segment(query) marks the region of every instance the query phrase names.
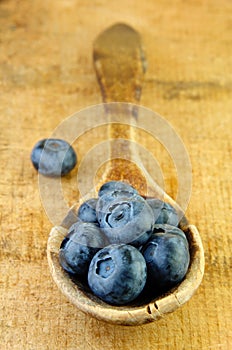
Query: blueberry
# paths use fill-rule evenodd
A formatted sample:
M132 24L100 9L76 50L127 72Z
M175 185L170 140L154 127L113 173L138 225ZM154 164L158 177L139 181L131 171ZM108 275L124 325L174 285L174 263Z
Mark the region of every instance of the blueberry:
M175 234L180 236L184 239L187 239L185 233L179 228L171 225L165 224L155 224L153 227L153 233L168 233Z
M156 198L151 198L147 199L147 201L148 205L149 204L153 211L156 225L157 224L167 224L175 226L177 226L179 222L179 218L177 213L174 207L168 203L162 201Z
M86 223L79 221L72 225L69 230L67 235L62 242L60 247L59 256L59 260L62 267L68 272L72 274L84 275L87 274L89 265L94 255L103 247L108 243L105 238L99 227L93 223Z
M96 209L97 199L95 198L91 198L86 201L79 207L78 214L77 214L79 218L80 219L85 222L97 222Z
M107 192L99 197L96 208L97 216L98 220L101 221L102 217L101 218L102 212L101 208L103 208L110 204L111 203L124 197L129 198L130 196L130 198L135 196L135 194L131 192L120 191L114 190L116 191L111 191Z
M141 251L147 263L147 271L148 275L147 280L147 286L154 291L160 290L165 291L182 281L188 269L190 260L189 249L187 239L178 234L169 232L165 232L153 233L151 238Z
M131 244L137 246L144 244L148 240L151 235L154 222L154 218L152 210L145 200L139 195L135 194L131 194L128 196L116 196L116 198L112 198L112 194L106 194L99 198L96 209L98 221L102 230L108 238L111 243L118 243Z
M146 263L141 253L133 246L122 244L112 244L99 251L93 258L89 267L88 280L89 285L94 294L106 302L115 305L123 305L129 303L139 296L145 286L147 273L146 272Z
M56 139L50 138L52 139L44 139L37 142L32 151L31 156L31 160L36 170L40 173L46 176L52 177L56 177L65 175L69 173L75 166L77 162L76 154L74 150L71 145L65 141L60 139Z
M98 196L101 197L106 194L108 194L116 191L117 192L123 192L125 195L125 193L138 194L137 190L125 182L121 181L109 181L102 185L98 193Z

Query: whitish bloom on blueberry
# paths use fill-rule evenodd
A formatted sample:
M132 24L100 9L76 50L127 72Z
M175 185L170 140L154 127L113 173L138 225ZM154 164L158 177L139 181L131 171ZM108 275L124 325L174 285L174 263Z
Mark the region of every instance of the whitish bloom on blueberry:
M146 282L147 272L146 263L141 253L133 246L122 244L112 244L99 251L93 258L89 267L88 280L89 285L94 294L106 302L115 305L124 305L134 300L142 291Z
M77 214L79 218L80 219L85 222L97 222L96 209L97 200L96 198L92 198L87 200L79 207L78 214Z
M101 197L106 194L107 194L115 192L123 192L121 193L125 195L125 193L138 194L137 190L125 182L121 181L111 181L104 183L101 187L98 193L98 196Z
M128 197L124 196L118 196L115 198L110 197L112 194L106 194L99 198L96 209L98 221L102 230L108 238L111 243L123 243L127 244L129 243L136 246L143 244L148 240L151 235L154 222L154 216L151 208L143 198L139 195L133 194Z
M187 240L185 233L179 228L172 225L166 224L154 224L153 229L153 233L170 233L172 234L181 236L183 239Z
M62 267L68 272L74 274L83 275L87 274L88 268L91 261L96 252L103 247L108 244L108 242L104 235L96 224L92 223L86 223L79 221L72 225L69 230L67 235L64 239L61 245L59 253L59 260Z
M147 283L150 288L156 289L167 290L182 281L187 272L190 260L189 248L187 239L181 235L176 233L176 232L172 234L171 231L159 232L153 233L151 238L146 244L142 250L142 252L147 264L147 271L148 275L147 279Z
M147 199L147 202L150 206L152 208L156 224L167 224L175 226L177 226L179 222L179 218L177 212L173 206L156 198L151 198Z
M31 156L31 160L36 170L40 173L46 176L52 177L56 177L65 175L69 173L75 166L77 162L77 157L75 152L71 145L65 141L60 139L56 139L50 138L52 139L44 139L37 142L32 151Z

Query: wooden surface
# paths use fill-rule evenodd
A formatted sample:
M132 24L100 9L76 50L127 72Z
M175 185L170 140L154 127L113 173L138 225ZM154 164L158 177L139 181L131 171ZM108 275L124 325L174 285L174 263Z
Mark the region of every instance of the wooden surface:
M149 1L143 2L126 0L117 2L64 0L58 1L31 1L1 0L0 5L0 82L1 86L0 103L1 136L0 141L1 172L0 189L1 222L0 281L1 349L165 349L232 349L231 318L231 251L231 169L232 143L231 139L232 83L232 5L229 0L183 1ZM141 104L152 109L165 116L183 140L191 160L193 177L191 197L187 213L190 222L198 227L205 248L206 268L202 284L192 299L180 309L153 324L130 328L105 324L87 316L73 307L60 292L50 276L46 256L47 237L53 225L47 216L40 198L37 175L30 162L30 152L37 140L50 136L59 123L71 114L85 107L102 102L92 62L92 45L96 36L108 26L118 21L130 24L140 32L144 42L148 63L141 100ZM177 186L175 167L168 154L147 135L144 145L148 145L158 160L164 176L166 192L175 198ZM77 168L62 183L67 204L71 205L77 197ZM84 157L86 150L86 135L75 142L80 163ZM102 134L98 132L98 138L92 138L90 143L101 140Z

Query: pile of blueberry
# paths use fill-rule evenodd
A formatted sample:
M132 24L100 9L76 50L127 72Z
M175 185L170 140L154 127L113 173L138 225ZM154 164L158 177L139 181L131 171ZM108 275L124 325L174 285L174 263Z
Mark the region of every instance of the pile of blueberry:
M72 277L85 279L92 292L103 301L113 305L124 305L136 300L147 293L151 296L155 296L167 291L178 283L182 281L188 269L190 259L188 242L184 233L178 226L179 220L177 213L171 205L155 198L151 199L146 199L139 194L136 189L124 182L118 181L111 181L104 184L99 190L98 197L87 200L79 208L77 222L71 226L61 245L59 253L60 264Z

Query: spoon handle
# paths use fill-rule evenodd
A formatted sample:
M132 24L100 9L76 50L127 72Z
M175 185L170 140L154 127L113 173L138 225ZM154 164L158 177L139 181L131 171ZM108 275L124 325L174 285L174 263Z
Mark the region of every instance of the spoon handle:
M112 106L106 106L108 121L108 139L126 139L130 141L127 144L118 142L109 142L109 148L110 160L108 167L104 173L104 180L127 180L135 185L135 183L144 183L144 179L141 173L131 161L137 156L133 144L136 130L132 125L136 125L137 110L136 105L139 101L141 96L142 86L146 69L146 61L142 46L140 35L132 28L125 24L120 23L112 26L101 33L96 39L93 46L93 57L96 73L101 90L103 102L109 103L112 102L124 102L131 103L128 108L128 113L131 119L131 123L125 125L125 118L123 118L123 111L120 117L120 106L116 108L118 117L118 123L112 122L116 120L112 116L115 112ZM126 157L127 161L123 160L122 157Z
M93 56L95 69L102 93L103 102L119 102L138 103L140 99L143 80L146 69L146 62L143 50L140 36L134 29L127 25L119 23L112 26L101 33L96 39L94 43Z

